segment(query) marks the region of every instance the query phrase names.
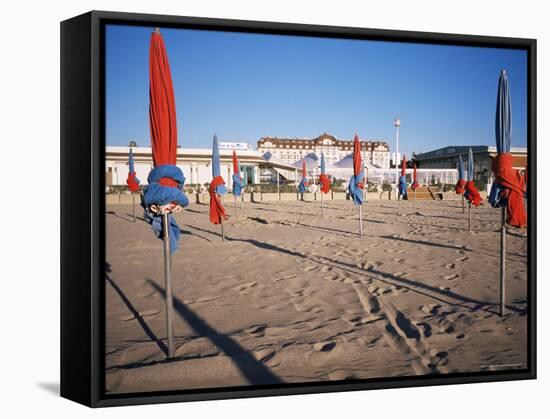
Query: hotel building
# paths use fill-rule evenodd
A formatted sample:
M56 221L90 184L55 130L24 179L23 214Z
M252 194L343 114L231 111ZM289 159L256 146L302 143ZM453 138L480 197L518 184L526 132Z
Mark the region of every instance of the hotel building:
M339 139L327 133L323 134L313 139L291 138L264 137L259 140L257 144L257 149L260 153L271 152L273 156L284 162L291 164L299 160L310 153L314 153L319 156L324 153L326 164L333 164L341 160L353 152L353 140L345 140ZM382 169L389 169L390 165L390 150L388 144L382 141L362 140L360 142L363 161L371 164Z

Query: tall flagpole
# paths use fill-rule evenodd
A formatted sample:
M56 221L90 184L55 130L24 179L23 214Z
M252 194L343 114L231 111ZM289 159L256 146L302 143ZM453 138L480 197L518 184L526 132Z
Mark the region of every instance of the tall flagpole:
M173 302L171 278L171 260L170 247L169 224L169 217L168 213L162 213L163 221L163 245L164 259L165 281L166 312L167 342L168 353L167 358L174 358L173 325Z

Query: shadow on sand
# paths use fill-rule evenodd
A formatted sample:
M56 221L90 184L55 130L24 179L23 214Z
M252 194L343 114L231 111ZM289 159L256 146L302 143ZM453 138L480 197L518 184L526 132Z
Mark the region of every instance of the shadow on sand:
M201 318L178 298L174 296L174 308L183 320L187 322L194 332L203 337L207 338L227 355L228 355L236 366L251 384L275 384L283 382L270 369L261 362L255 359L253 355L232 338L217 331ZM165 292L163 288L158 285L152 280L148 279L148 283L160 294L165 298Z
M137 310L119 287L110 277L107 272L105 275L107 281L113 288L130 311L151 341L155 342L161 351L165 354L167 354L167 348L165 344L154 333ZM111 269L108 266L107 271L108 273Z
M476 305L473 307L465 307L473 311L482 310L494 314L498 314L497 309L493 310L487 307L497 306L497 302L486 302L477 300L454 292L449 290L443 290L437 287L431 286L415 280L409 279L372 268L363 271L355 265L321 256L309 256L302 253L279 247L268 243L262 242L252 239L232 239L225 237L229 241L236 241L248 243L259 248L279 252L291 256L304 258L316 263L324 264L358 275L367 276L378 275L373 279L392 285L397 285L405 287L409 290L444 303L450 305L456 305L456 303L448 300L449 298L460 302L459 306L467 303ZM526 315L526 310L508 304L505 308L520 315Z

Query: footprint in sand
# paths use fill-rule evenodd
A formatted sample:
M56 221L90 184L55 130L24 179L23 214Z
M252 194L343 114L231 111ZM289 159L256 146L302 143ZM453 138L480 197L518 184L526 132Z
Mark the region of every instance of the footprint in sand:
M467 260L469 258L466 256L462 257L455 259L460 262L463 262Z
M264 335L266 327L268 327L265 325L254 325L244 330L244 332L250 335L256 336L260 336L259 337Z
M240 292L244 291L257 285L257 282L247 282L249 283L242 284L232 288L234 290Z
M277 282L282 280L291 279L296 277L298 276L294 274L292 275L287 275L279 277L273 279L274 282Z
M315 265L308 265L310 266L306 266L301 270L308 272L312 272L319 269L319 267Z
M333 342L320 342L314 344L313 347L314 350L320 352L329 352L335 348L337 343Z
M459 274L451 274L447 275L443 275L443 279L446 280L451 280L455 279L459 277Z
M449 269L455 269L455 265L456 266L454 263L450 263L446 265L446 268Z
M406 272L395 272L397 273L393 273L392 275L399 278L400 277L404 277L402 276L406 275Z
M276 351L274 349L268 348L264 348L257 351L253 352L254 358L259 361L265 363L269 361L276 355Z
M353 372L342 370L337 370L330 373L329 374L329 378L336 381L341 380L346 380L354 378L354 376Z
M400 263L405 261L407 259L401 258L397 258L395 259L391 259L395 262L396 262Z

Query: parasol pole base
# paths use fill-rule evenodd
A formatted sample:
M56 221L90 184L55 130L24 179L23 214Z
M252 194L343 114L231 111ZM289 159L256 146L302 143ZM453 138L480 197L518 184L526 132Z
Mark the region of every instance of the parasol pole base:
M506 206L501 209L501 227L500 258L500 317L504 316L505 312L505 272L506 238Z
M173 338L173 302L171 278L171 260L170 247L169 224L168 213L162 213L163 225L163 240L164 262L166 309L167 344L167 358L169 359L174 358L175 352Z
M468 230L471 232L472 231L471 226L471 205L469 202L468 208L469 206L468 217Z
M363 235L362 218L362 205L359 205L359 223L360 237L364 236Z
M135 224L136 220L135 205L135 193L133 192L131 192L132 196L132 200L133 214L133 221Z

